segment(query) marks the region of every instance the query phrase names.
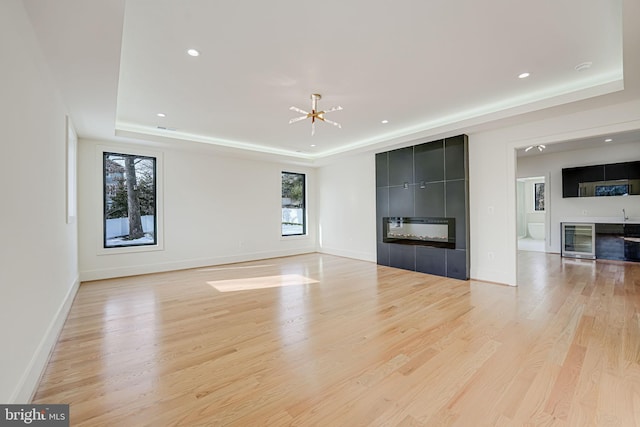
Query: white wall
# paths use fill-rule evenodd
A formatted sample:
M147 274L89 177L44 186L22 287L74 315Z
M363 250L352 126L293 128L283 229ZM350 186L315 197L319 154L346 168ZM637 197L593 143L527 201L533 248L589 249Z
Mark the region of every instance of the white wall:
M451 134L465 133L469 134L470 200L470 236L471 278L485 281L515 285L517 276L516 189L516 149L539 143L545 144L640 128L640 99L571 113L560 114L541 120L531 120L525 124L476 132L460 128ZM375 168L374 153L362 153L338 161L318 169L319 195L318 214L321 231L318 242L324 252L375 261ZM562 183L556 176L546 181L547 198L555 199ZM547 176L547 170L522 169L522 175ZM582 152L571 154L576 164L583 164ZM637 207L626 209L633 216L638 216ZM628 153L618 153L619 158L628 157ZM588 208L594 215L604 213ZM575 200L570 202L579 204L588 202ZM555 245L557 239L551 239L549 243ZM551 226L555 227L558 222L557 217ZM590 154L586 153L584 158L588 161ZM618 211L616 206L610 215ZM407 146L416 144L408 141Z
M634 218L640 218L640 195L623 197L562 198L562 168L629 161L640 160L640 141L623 144L605 144L601 146L577 151L570 151L546 154L519 158L517 162L517 176L544 175L550 176L550 182L547 189L549 197L547 204L550 214L550 241L547 242L548 250L554 252L560 252L560 223L564 221L571 221L582 217L587 222L590 217L611 217L615 219L622 219L622 208L626 210L628 216Z
M516 285L516 200L515 196L516 166L515 149L534 144L545 144L631 130L640 128L640 99L597 108L593 108L569 114L559 114L547 119L529 122L522 125L501 128L483 132L469 132L471 233L471 278ZM546 182L548 196L554 199L560 190L561 180L553 177ZM582 163L581 152L577 152L572 155L577 165ZM544 173L522 170L523 175ZM553 246L557 239L550 239ZM580 206L583 201L574 201ZM554 210L555 203L550 209Z
M532 178L525 180L525 193L524 206L526 214L526 223L545 223L545 211L535 211L535 207L534 203L535 197L535 184L545 182L544 176L542 177ZM545 208L546 211L546 205Z
M517 232L518 236L525 236L529 234L528 227L527 228L528 223L545 223L545 211L535 211L534 201L535 197L535 184L545 182L544 177L525 177L518 175L522 179L517 183L521 185L521 191L519 195L517 190L517 197L521 199L516 201L517 204L521 203L521 206L517 205L517 209L522 210L518 213L517 220Z
M112 277L211 265L311 252L316 251L316 182L314 169L283 164L222 156L204 146L201 150L179 150L131 144L121 145L100 141L81 139L79 145L79 218L80 273L82 281ZM163 230L163 250L126 253L101 249L102 170L101 149L113 151L131 151L159 156L165 165L161 174L161 195L165 207L159 213L159 223ZM281 237L281 171L307 173L308 236Z
M370 153L360 155L350 156L318 169L318 221L319 233L318 242L320 251L325 253L376 262L376 231L375 224L376 218L375 185L375 155Z
M0 180L3 184L2 203L0 210L0 240L3 246L0 269L0 340L2 347L0 354L0 403L27 403L45 366L76 290L78 274L77 257L77 223L67 224L65 194L65 110L37 44L35 37L21 2L17 0L3 0L0 4L0 55L2 62L0 69L0 112L3 161L0 170Z

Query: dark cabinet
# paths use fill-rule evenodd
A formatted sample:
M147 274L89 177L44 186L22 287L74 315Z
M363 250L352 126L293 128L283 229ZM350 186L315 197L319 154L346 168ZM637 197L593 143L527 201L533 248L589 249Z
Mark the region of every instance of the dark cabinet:
M604 165L605 169L605 180L609 180L640 179L640 161L633 162L626 162L622 163L608 164Z
M624 224L595 224L596 240L596 258L600 259L621 260L625 260L624 249Z
M625 260L632 261L640 262L640 224L624 224L624 252Z
M595 241L597 259L619 260L640 262L640 224L607 224L596 224L595 227L596 236Z
M581 183L587 182L604 181L605 173L604 165L596 165L592 166L588 166L562 169L563 194L563 198L572 197L580 197L579 188Z
M576 197L585 197L608 196L635 194L640 194L640 161L626 162L567 168L562 168L562 178L563 198Z
M628 163L617 163L611 164L604 165L605 171L605 180L616 180L627 179L629 174L630 164Z
M626 178L636 180L640 179L640 161L635 161L633 162L627 162L628 167L627 170L628 177Z

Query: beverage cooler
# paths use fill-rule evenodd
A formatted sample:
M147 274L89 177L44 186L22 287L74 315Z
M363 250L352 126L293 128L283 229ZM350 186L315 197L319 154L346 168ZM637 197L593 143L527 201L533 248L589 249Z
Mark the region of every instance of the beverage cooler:
M562 257L569 257L591 259L595 259L595 224L587 223L561 223L562 251Z

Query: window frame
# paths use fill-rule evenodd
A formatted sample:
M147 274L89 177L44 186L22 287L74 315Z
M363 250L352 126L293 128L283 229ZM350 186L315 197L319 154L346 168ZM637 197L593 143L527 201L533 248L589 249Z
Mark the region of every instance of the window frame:
M129 147L111 145L109 146L96 146L96 169L98 182L97 183L100 193L96 204L97 208L98 234L96 239L97 251L97 255L108 255L125 253L146 252L164 250L163 210L163 153L159 152L142 149L133 149ZM142 244L122 246L113 246L105 247L106 226L105 209L106 197L105 174L104 163L105 155L110 153L112 154L131 155L143 157L155 158L155 243L153 244Z
M280 214L281 221L280 226L280 230L281 238L292 238L308 236L307 200L307 174L300 172L294 172L282 170L280 176L280 195L281 197ZM284 174L302 176L302 233L284 234L283 226L285 224L282 220L282 210L285 208L282 202L283 184L283 176Z

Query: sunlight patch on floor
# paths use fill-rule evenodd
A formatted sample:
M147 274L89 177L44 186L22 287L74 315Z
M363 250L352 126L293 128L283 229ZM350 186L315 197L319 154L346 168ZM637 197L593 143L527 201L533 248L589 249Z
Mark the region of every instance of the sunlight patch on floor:
M285 275L258 277L212 281L206 282L212 287L221 292L227 292L262 289L279 287L303 285L317 283L320 281L296 274L289 274Z

